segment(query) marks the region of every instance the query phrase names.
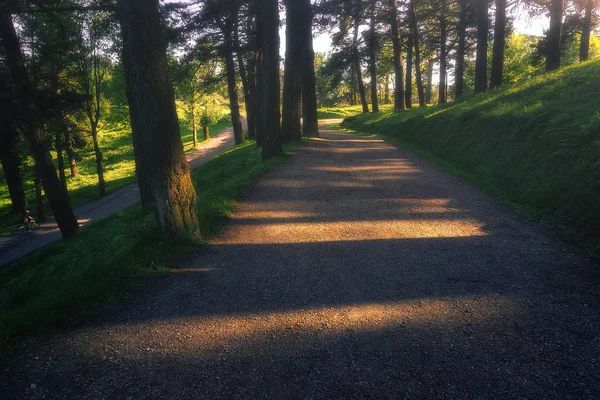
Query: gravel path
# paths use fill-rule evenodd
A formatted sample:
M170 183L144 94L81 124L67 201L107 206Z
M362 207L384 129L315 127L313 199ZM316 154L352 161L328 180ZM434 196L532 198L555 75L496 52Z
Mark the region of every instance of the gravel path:
M141 398L213 399L224 398L255 399L495 399L600 399L600 301L598 268L555 239L544 227L514 214L486 195L412 153L373 139L327 130L323 140L314 140L296 150L294 156L258 181L222 233L167 276L141 281L122 306L109 310L95 322L61 333L3 362L0 380L10 398L136 399Z
M50 217L47 221L43 222L38 230L33 231L25 235L19 232L0 238L0 267L20 258L52 243L62 239L60 232L54 218ZM115 214L140 202L139 190L137 182L116 190L108 195L75 208L74 212L82 228L98 220ZM208 161L218 154L230 149L235 145L231 127L222 131L207 142L203 142L199 148L186 155L187 160L192 168ZM244 129L247 129L246 121L243 120Z

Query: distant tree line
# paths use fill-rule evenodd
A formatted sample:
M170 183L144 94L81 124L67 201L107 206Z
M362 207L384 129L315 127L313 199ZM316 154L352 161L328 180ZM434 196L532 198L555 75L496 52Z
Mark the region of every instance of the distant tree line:
M411 107L416 100L421 107L433 102L444 103L451 97L458 99L469 93L480 93L497 88L524 72L543 62L546 72L557 70L565 60L571 62L575 55L570 51L578 41L578 60L585 61L591 57L590 43L599 41L593 34L599 23L600 1L596 0L318 0L316 6L316 20L333 31L333 51L317 67L317 77L330 95L328 99L349 104L362 104L363 112L378 111L380 101L393 102L397 112ZM534 17L547 16L549 22L544 37L540 40L514 33L512 16L517 9ZM371 87L365 87L365 73ZM394 92L393 100L390 96L390 82ZM518 65L522 72L513 71ZM343 86L345 93L338 92ZM453 84L448 83L453 76Z

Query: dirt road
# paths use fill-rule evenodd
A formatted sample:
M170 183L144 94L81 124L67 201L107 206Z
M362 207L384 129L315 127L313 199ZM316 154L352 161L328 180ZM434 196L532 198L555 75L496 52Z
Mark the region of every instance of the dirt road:
M259 179L225 230L169 275L140 282L123 304L90 324L61 333L6 361L1 371L3 393L18 398L136 399L141 398L222 399L494 399L587 399L600 398L600 298L596 267L559 241L543 227L511 212L487 195L414 154L374 139L326 130L324 137L299 148L284 164Z

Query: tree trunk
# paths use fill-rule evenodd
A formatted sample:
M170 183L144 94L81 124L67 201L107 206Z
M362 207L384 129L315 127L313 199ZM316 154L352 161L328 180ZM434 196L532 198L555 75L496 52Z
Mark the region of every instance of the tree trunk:
M412 75L413 67L413 54L414 38L412 32L410 33L407 39L407 54L406 69L405 92L405 98L406 106L408 109L412 108L412 83L413 79Z
M363 80L362 72L359 53L358 48L358 37L360 21L358 15L355 19L354 33L353 44L353 66L354 72L356 76L362 107L362 113L368 113L369 111L368 103L366 97L366 92Z
M579 58L581 63L589 59L589 53L591 32L592 26L593 4L594 0L587 0L585 7L585 13L583 23L581 38Z
M257 135L256 131L257 127L257 98L256 75L256 53L250 52L247 58L248 72L248 81L249 105L247 102L247 107L250 107L252 112L249 112L247 116L248 134L250 139L255 139ZM253 23L253 17L250 13L248 16L248 28L249 42L251 46L256 46L255 40L255 29Z
M319 137L316 85L315 66L315 61L312 32L313 12L310 0L293 0L294 2L298 1L300 22L299 27L301 31L300 38L301 69L302 89L303 130L304 136L309 137Z
M547 32L546 44L547 48L546 69L547 72L553 71L559 69L561 64L561 45L562 25L562 21L564 9L564 0L551 0L550 9L550 26Z
M372 113L379 113L377 82L377 60L376 56L377 52L377 44L375 26L376 0L371 0L371 16L370 21L369 42L368 46L369 56L369 66L371 85L371 91Z
M69 130L69 128L65 120L64 115L62 118L62 127L64 138L64 142L67 155L69 161L70 173L71 178L78 178L78 172L77 163L75 159L75 156L73 148L74 141Z
M447 31L446 8L446 0L442 0L442 11L440 19L440 60L439 83L439 104L443 104L447 102L447 83L446 85L447 77Z
M423 79L422 75L421 64L420 41L416 15L414 11L414 0L411 0L410 7L409 22L411 26L410 27L411 32L414 38L415 58L415 69L417 88L420 108L426 106L424 90L423 85Z
M389 88L390 82L390 78L388 74L387 73L385 77L384 96L384 104L389 104L390 102L390 92Z
M460 0L459 2L460 10L457 31L458 29L458 42L456 58L455 83L455 98L457 99L464 95L464 80L465 64L466 42L466 33L468 12L467 5L467 0Z
M242 144L245 141L243 129L240 115L238 93L236 81L235 63L234 61L232 43L226 33L226 44L225 57L227 74L228 94L229 98L234 137L236 145Z
M195 149L198 148L198 142L197 127L196 108L196 104L195 99L192 98L190 102L190 109L192 117L192 128L193 142L193 146Z
M5 121L0 134L0 160L9 192L13 209L23 215L28 206L27 198L24 191L21 173L21 161L16 149L17 137L17 131L12 125L12 121Z
M36 101L35 90L30 81L18 40L10 14L0 14L0 34L4 48L5 61L10 70L16 90L22 115L25 122L25 133L29 141L34 156L37 174L41 179L53 213L62 235L66 239L79 231L79 225L70 207L66 193L60 184L44 133L44 124Z
M434 63L432 59L431 58L428 62L427 71L427 87L426 96L425 100L427 104L431 104L432 100L433 92L433 69Z
M39 221L45 221L46 219L43 202L42 185L42 180L37 174L37 167L36 169L36 175L34 179L34 183L36 199L36 216Z
M252 138L255 136L254 129L254 109L250 85L247 71L239 40L238 28L236 23L234 34L235 43L237 60L244 98L244 100L246 111L246 117L249 137Z
M488 34L489 28L489 0L478 0L478 19L477 42L477 49L475 73L475 86L474 90L476 94L485 92L488 86L487 69Z
M262 47L261 84L261 106L262 112L260 116L260 132L262 139L262 156L263 160L267 160L281 153L282 149L280 141L280 87L279 64L279 21L278 0L258 0L259 15L261 28L259 30L261 37L260 43Z
M68 193L66 178L65 173L65 168L63 154L63 136L61 131L58 128L55 133L55 146L57 154L57 160L59 175L59 180L65 191Z
M97 128L97 123L92 123L92 127L91 125L93 144L94 148L96 165L96 169L98 177L98 187L100 196L105 196L105 182L103 172L103 155L99 146Z
M193 239L201 239L196 210L196 194L190 176L190 170L184 154L174 98L174 92L168 72L166 52L166 42L163 36L162 24L158 6L158 0L119 0L117 4L123 38L123 63L125 71L127 94L131 119L137 178L143 202L153 210L162 233L168 238L179 237Z
M393 55L395 87L394 100L394 111L399 112L407 109L404 92L404 76L401 41L401 34L399 28L396 0L389 0L391 33L392 35Z
M205 141L209 140L210 136L209 131L209 127L208 125L204 125L203 128L203 133L204 139Z
M506 43L506 24L507 20L506 16L507 0L496 0L496 9L494 33L494 39L491 74L490 83L490 88L493 89L500 87L503 82L504 56Z
M289 0L285 2L286 6L286 47L283 96L281 141L284 143L301 140L301 118L302 96L301 57L301 48L299 38L301 34L300 30L299 7L298 0Z

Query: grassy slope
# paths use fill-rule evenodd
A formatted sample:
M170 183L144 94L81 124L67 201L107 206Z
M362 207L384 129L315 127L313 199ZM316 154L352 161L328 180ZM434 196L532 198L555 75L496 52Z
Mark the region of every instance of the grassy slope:
M105 157L104 165L105 169L106 191L109 193L135 181L135 166L131 133L131 129L127 122L129 118L127 110L121 107L115 107L100 132L100 145ZM76 150L80 157L78 164L80 175L74 179L70 178L67 164L67 180L72 206L77 206L98 198L97 180L94 151L91 142L84 148ZM8 233L18 228L19 214L12 211L8 189L2 175L0 175L0 236ZM33 159L27 159L24 163L24 182L31 209L35 211L35 194L33 186ZM193 144L192 131L180 120L182 139L186 153L193 151ZM230 126L230 120L226 119L210 127L212 135ZM183 117L185 109L178 103L178 113ZM46 215L52 214L46 202ZM200 128L199 133L199 141L204 140ZM56 153L52 152L53 158L56 159Z
M362 112L362 106L358 106L344 107L330 107L318 109L318 119L342 119L347 117L356 115Z
M376 115L363 115L346 118L343 127L366 133L378 133L398 143L414 149L440 162L450 169L531 215L554 225L564 237L588 248L593 254L600 255L600 146L600 60L570 67L553 74L542 76L524 83L444 106L416 109L395 115L389 110Z
M92 225L71 240L52 244L0 270L0 347L10 344L43 330L66 323L76 317L84 316L92 311L104 301L117 299L129 285L134 277L165 270L195 246L187 244L162 242L157 233L157 227L153 215L142 215L141 208L136 206ZM248 189L256 177L282 161L283 156L263 164L259 151L252 141L215 158L192 171L192 178L198 194L198 216L204 237L210 237L225 223L236 202Z

